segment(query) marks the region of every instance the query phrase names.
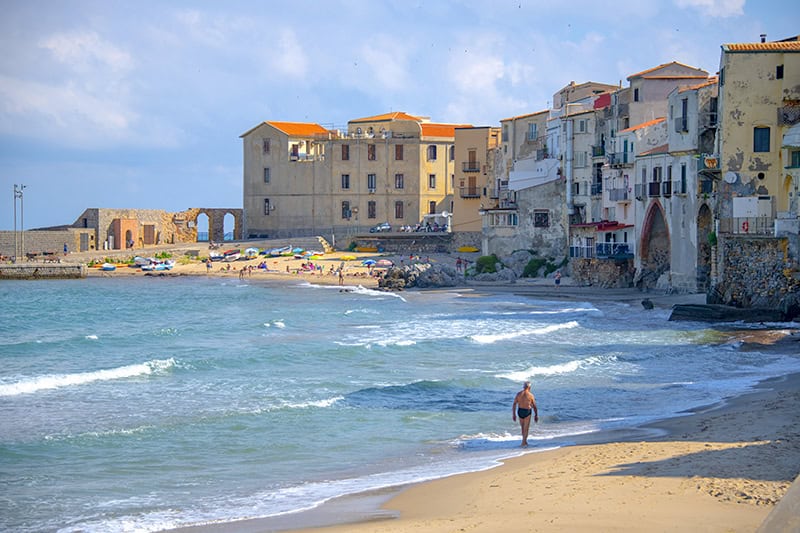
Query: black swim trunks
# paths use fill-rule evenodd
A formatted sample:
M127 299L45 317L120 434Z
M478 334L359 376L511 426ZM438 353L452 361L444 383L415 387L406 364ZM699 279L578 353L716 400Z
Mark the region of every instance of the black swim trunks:
M518 408L518 409L517 413L519 418L522 419L529 417L531 415L532 411L533 410L529 409Z

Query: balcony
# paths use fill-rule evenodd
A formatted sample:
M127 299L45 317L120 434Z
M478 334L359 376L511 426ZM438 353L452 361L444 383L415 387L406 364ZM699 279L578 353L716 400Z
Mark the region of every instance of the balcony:
M614 188L609 190L609 200L613 202L625 202L630 200L629 195L628 188Z
M632 164L632 153L629 162L629 154L626 152L608 153L608 162L612 167L625 165Z
M719 232L724 234L769 236L774 235L775 218L771 217L762 216L764 217L749 217L723 218L719 219Z
M497 188L491 188L489 192L489 198L492 199L499 199L501 190Z
M469 161L465 162L462 162L462 172L467 173L480 172L481 166L479 162L475 161Z
M598 195L602 194L602 183L593 183L591 186L591 195L595 196Z
M596 258L607 258L620 259L633 257L633 255L630 251L630 246L626 243L619 243L610 242L606 243L596 243L595 248Z
M666 181L661 183L661 192L662 196L666 198L672 196L672 182L670 181Z
M641 201L645 199L646 197L646 186L643 184L635 184L634 187L634 194L636 199Z
M581 258L590 259L595 257L595 251L593 247L589 246L570 246L569 250L570 258Z
M605 156L605 146L601 145L597 146L592 145L594 146L591 147L592 151L592 157L600 157Z
M677 117L673 119L675 131L679 133L684 133L688 132L688 117Z
M713 191L713 180L707 179L701 179L698 183L698 194L711 194Z
M459 187L460 197L463 199L472 199L481 197L481 187Z
M651 182L647 184L647 197L659 197L661 193L661 182Z

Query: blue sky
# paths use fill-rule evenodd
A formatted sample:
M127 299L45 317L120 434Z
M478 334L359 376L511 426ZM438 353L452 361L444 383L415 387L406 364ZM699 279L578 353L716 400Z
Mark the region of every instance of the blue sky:
M401 1L351 0L289 3L268 1L0 1L0 229L13 229L13 184L24 184L24 226L30 228L72 223L88 207L182 210L191 207L242 207L242 133L265 120L304 121L343 127L348 120L397 110L429 117L434 121L497 125L502 118L547 109L555 92L572 80L627 84L628 75L673 60L717 72L721 43L758 41L761 32L771 41L798 34L796 3L788 0L540 1Z

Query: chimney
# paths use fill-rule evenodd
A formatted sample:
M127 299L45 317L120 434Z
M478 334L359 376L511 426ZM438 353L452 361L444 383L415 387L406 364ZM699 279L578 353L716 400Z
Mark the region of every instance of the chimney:
M765 43L767 35L762 33L763 34L760 34L761 43Z

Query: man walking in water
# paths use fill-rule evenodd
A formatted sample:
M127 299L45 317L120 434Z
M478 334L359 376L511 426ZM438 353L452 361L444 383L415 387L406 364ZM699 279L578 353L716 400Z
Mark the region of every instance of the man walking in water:
M512 408L512 417L515 422L519 416L519 422L521 427L522 439L522 447L528 447L527 442L532 412L534 421L538 423L538 411L534 396L530 391L531 385L529 381L525 381L523 390L517 393Z

